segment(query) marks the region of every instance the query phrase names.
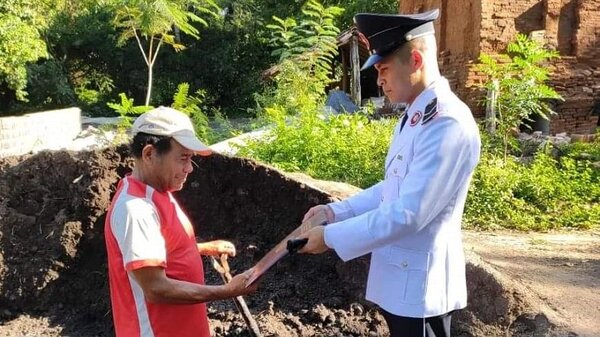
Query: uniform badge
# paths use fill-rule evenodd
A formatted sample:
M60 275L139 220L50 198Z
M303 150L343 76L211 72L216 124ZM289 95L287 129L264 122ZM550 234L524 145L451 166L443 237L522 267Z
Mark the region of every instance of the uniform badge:
M422 125L426 124L430 121L437 115L438 111L437 102L437 98L433 98L433 100L428 104L427 105L424 112Z
M412 117L410 122L410 126L413 127L418 124L419 121L421 120L422 114L420 111L417 111Z

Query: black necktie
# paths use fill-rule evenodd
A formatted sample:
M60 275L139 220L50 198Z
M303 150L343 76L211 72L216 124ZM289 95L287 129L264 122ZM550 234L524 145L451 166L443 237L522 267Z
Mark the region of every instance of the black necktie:
M401 122L401 125L399 133L400 133L405 125L408 118L408 114L409 113L405 112L404 116Z

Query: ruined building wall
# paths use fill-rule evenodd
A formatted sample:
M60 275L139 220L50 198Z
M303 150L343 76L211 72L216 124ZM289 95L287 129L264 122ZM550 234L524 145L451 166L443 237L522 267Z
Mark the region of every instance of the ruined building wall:
M578 23L576 1L572 0L545 0L545 6L546 13L545 16L545 39L548 46L557 49L562 56L574 56L574 50L573 37L577 29L577 21Z
M594 112L594 106L600 103L600 0L563 0L559 18L557 40L558 49L561 54L561 59L553 63L552 86L565 98L565 102L556 106L558 115L552 119L551 132L587 133L592 132L598 124L598 111ZM549 12L551 12L551 4L561 0L547 0L549 4ZM567 29L566 24L571 24L572 29Z
M577 56L583 62L596 66L600 66L600 0L573 0L573 2L577 2L577 9L578 27L574 39L575 56Z
M559 60L553 63L551 84L563 97L566 101L556 105L555 109L558 113L551 121L551 133L557 133L564 132L585 134L593 132L598 123L598 112L593 112L594 106L600 102L600 67L591 65L581 61L575 57L571 56L569 57L563 57Z
M527 34L533 31L544 29L544 6L543 1L535 0L505 1L506 0L486 1L480 0L482 6L481 39L480 44L482 52L491 53L504 50L509 42L513 40L516 34L519 32Z
M481 14L481 2L477 0L454 1L431 0L427 1L411 0L401 0L399 9L401 13L417 13L436 8L440 9L440 19L436 21L436 36L438 43L440 68L443 74L449 81L451 87L461 98L474 98L466 101L469 106L477 106L476 96L469 95L470 90L463 85L468 81L468 76L475 60L479 54L479 49Z
M551 84L565 99L564 103L557 104L554 109L559 113L551 119L551 133L567 132L572 133L592 133L598 124L598 116L592 113L594 106L600 106L600 0L523 0L517 1L495 0L490 1L478 0L452 1L448 0L401 0L398 5L401 13L420 12L433 8L440 8L442 13L436 27L440 54L440 64L442 73L448 78L453 89L469 106L476 117L484 117L484 108L478 104L484 93L477 87L485 78L483 74L477 72L474 65L477 61L480 52L491 54L502 53L518 32L528 34L535 31L544 31L540 39L560 52L561 58L548 66L552 68Z

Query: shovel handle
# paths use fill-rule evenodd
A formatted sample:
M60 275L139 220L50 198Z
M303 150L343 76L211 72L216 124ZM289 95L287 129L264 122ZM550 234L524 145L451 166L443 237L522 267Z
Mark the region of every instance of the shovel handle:
M308 241L308 238L304 238L302 239L291 239L287 241L287 243L286 247L290 255L297 253L301 248L305 246Z
M234 303L235 305L249 329L250 335L253 337L263 337L258 327L257 323L253 317L243 297L242 296L238 296L233 298ZM231 281L232 277L229 271L229 266L227 260L227 255L225 254L221 256L221 262L224 265L220 265L215 257L211 257L213 264L213 266L217 271L225 284L229 283Z

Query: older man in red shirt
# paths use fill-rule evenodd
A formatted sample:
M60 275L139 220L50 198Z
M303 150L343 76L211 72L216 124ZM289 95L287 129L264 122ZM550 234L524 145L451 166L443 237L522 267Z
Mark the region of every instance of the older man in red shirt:
M205 285L201 255L235 254L235 248L232 243L220 240L201 244L196 243L194 230L189 220L171 193L182 189L188 174L192 172L192 156L197 153L208 155L210 151L196 136L190 119L184 114L171 108L159 107L140 116L133 124L131 150L136 162L133 172L121 180L106 217L105 236L107 249L111 299L116 337L210 337L205 302L235 297L256 291L256 285L245 287L251 271L236 276L227 285L213 286Z

